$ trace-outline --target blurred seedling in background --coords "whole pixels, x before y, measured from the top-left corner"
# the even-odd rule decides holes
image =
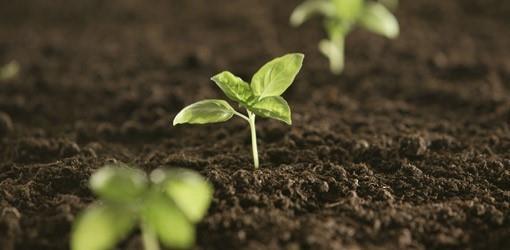
[[[191,124],[202,124],[224,122],[236,115],[247,121],[250,125],[254,166],[255,168],[259,168],[255,120],[257,116],[279,120],[291,126],[291,111],[287,102],[281,96],[292,83],[302,66],[304,54],[294,53],[282,56],[274,59],[263,66],[254,74],[249,84],[242,79],[227,71],[222,72],[211,78],[224,93],[228,98],[238,103],[240,107],[246,109],[247,115],[237,112],[227,101],[216,99],[209,99],[197,102],[186,107],[178,113],[173,122],[173,125],[188,123]]]
[[[319,50],[329,59],[331,71],[336,74],[340,74],[344,68],[345,40],[350,31],[358,25],[370,31],[388,38],[392,39],[397,37],[399,33],[399,25],[395,16],[391,13],[389,9],[395,9],[398,4],[398,0],[383,0],[379,1],[361,0],[307,0],[298,6],[293,12],[290,18],[291,25],[295,26],[299,26],[311,17],[315,15],[322,15],[324,18],[324,26],[329,37],[319,42]]]
[[[160,250],[159,241],[166,247],[183,249],[192,247],[195,239],[195,225],[206,213],[212,198],[212,187],[198,174],[192,171],[182,169],[166,170],[156,169],[150,175],[150,180],[144,173],[138,170],[121,165],[103,167],[90,177],[90,187],[100,200],[89,207],[81,214],[75,223],[72,234],[71,245],[71,250],[110,250],[120,241],[127,237],[132,230],[139,225],[142,233],[142,241],[146,250]]]
[[[20,68],[19,64],[15,61],[11,61],[11,62],[1,67],[0,68],[0,80],[8,80],[13,78],[17,76],[20,70]]]

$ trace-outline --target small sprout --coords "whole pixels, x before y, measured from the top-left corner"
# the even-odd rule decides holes
[[[329,59],[331,71],[336,74],[340,74],[344,68],[344,62],[345,38],[354,27],[361,26],[370,31],[388,38],[392,39],[397,37],[399,33],[399,25],[397,19],[388,9],[394,10],[398,4],[398,0],[382,0],[378,2],[365,0],[306,0],[294,10],[290,18],[291,25],[295,26],[299,26],[315,14],[323,15],[325,20],[324,25],[329,38],[319,42],[319,50]]]
[[[113,249],[116,244],[123,239],[139,224],[142,232],[142,239],[146,250],[159,250],[159,241],[166,247],[179,248],[189,248],[193,245],[195,238],[195,231],[194,224],[201,220],[207,211],[212,198],[212,187],[198,174],[189,170],[180,169],[168,170],[157,169],[152,172],[149,181],[144,172],[123,166],[106,166],[94,173],[90,180],[90,188],[101,200],[88,208],[79,216],[73,228],[71,243],[71,250],[106,250]]]
[[[289,105],[281,96],[292,83],[302,66],[304,54],[294,53],[279,57],[274,59],[263,66],[253,75],[250,85],[249,83],[227,71],[222,72],[211,78],[224,93],[228,98],[236,102],[247,111],[247,116],[238,112],[227,102],[223,100],[211,99],[200,101],[190,105],[181,110],[174,119],[173,125],[188,123],[191,124],[201,124],[222,122],[230,120],[235,114],[248,122],[250,126],[252,143],[253,159],[255,168],[259,167],[255,121],[257,115],[263,117],[279,120],[291,126],[291,111]]]
[[[13,78],[17,76],[20,70],[20,68],[19,64],[15,61],[11,61],[11,62],[7,64],[2,67],[0,67],[0,80],[8,80]]]

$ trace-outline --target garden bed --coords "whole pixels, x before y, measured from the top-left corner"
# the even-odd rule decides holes
[[[2,3],[0,9],[0,64],[16,59],[22,70],[17,78],[0,83],[0,164],[0,249],[67,249],[71,227],[76,215],[94,199],[87,185],[89,174],[106,163],[123,162],[136,164],[148,172],[158,167],[182,167],[196,170],[208,178],[215,188],[214,200],[207,216],[198,226],[198,249],[510,249],[510,35],[508,31],[510,3],[496,0],[403,1],[396,14],[401,25],[401,36],[393,41],[357,30],[347,39],[346,68],[342,76],[329,74],[327,60],[317,52],[317,43],[324,35],[318,18],[296,29],[288,26],[288,16],[300,1],[220,0],[155,1],[125,0],[104,1],[96,0],[65,1],[21,0]],[[303,52],[306,56],[303,68],[285,96],[293,110],[293,125],[262,119],[257,120],[261,169],[252,168],[249,129],[243,120],[203,126],[170,126],[173,116],[186,105],[201,99],[223,96],[209,78],[222,70],[230,70],[247,80],[264,62],[288,52]],[[141,249],[139,234],[135,232],[120,245],[119,249]]]

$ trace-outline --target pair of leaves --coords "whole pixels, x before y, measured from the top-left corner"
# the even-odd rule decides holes
[[[350,23],[354,22],[360,15],[364,5],[364,0],[308,0],[297,6],[291,15],[290,21],[293,26],[299,26],[313,16],[318,14],[323,16],[329,19],[341,19],[343,22]]]
[[[235,112],[235,111],[229,103],[223,100],[215,99],[207,99],[188,106],[179,113],[174,120],[173,125],[186,123],[193,124],[202,124],[223,122],[231,119]],[[276,96],[278,97],[268,97],[264,98],[252,105],[247,107],[251,111],[257,115],[264,117],[280,120],[290,125],[291,123],[291,112],[287,102],[282,97]]]
[[[312,16],[318,14],[324,15],[328,20],[333,18],[339,20],[344,23],[351,25],[358,23],[365,28],[373,32],[389,38],[395,38],[399,33],[399,26],[396,17],[385,7],[394,8],[398,4],[398,0],[386,0],[382,3],[376,2],[371,2],[365,3],[365,0],[308,0],[297,7],[293,12],[290,19],[291,24],[295,26],[299,26]]]
[[[257,115],[268,118],[273,118],[291,125],[291,113],[289,105],[281,96],[294,80],[302,65],[304,54],[294,53],[274,59],[263,66],[252,76],[251,85],[240,78],[227,71],[222,72],[211,78],[230,100],[235,101]],[[174,125],[183,123],[200,124],[221,122],[229,120],[236,112],[226,101],[214,99],[209,99],[198,102],[184,108],[175,118],[173,123]]]
[[[194,223],[198,222],[206,213],[212,197],[212,188],[202,177],[194,172],[186,170],[155,170],[151,175],[152,185],[143,172],[125,167],[120,168],[109,166],[101,169],[92,176],[90,181],[91,189],[100,197],[103,202],[92,206],[85,211],[76,222],[72,235],[72,250],[103,250],[110,249],[119,241],[126,237],[140,219],[145,227],[149,227],[158,237],[163,244],[168,247],[187,248],[193,244],[195,235]]]
[[[329,59],[331,71],[336,74],[342,73],[344,66],[344,53],[345,37],[352,28],[357,24],[375,33],[390,38],[395,38],[399,33],[399,24],[395,17],[385,6],[393,10],[398,3],[398,0],[381,0],[381,2],[365,2],[365,0],[308,0],[297,7],[293,12],[289,20],[293,26],[298,26],[314,15],[319,14],[325,17],[325,26],[329,36],[329,40],[322,40],[319,44],[319,50]]]

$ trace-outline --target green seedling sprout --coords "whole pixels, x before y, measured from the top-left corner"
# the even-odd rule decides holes
[[[224,122],[236,115],[247,121],[250,127],[251,133],[254,167],[258,169],[259,165],[255,121],[257,115],[263,117],[279,120],[291,125],[291,111],[287,102],[281,96],[287,88],[291,85],[302,66],[304,54],[294,53],[279,57],[274,59],[263,66],[254,74],[249,84],[240,78],[227,71],[222,72],[211,78],[229,99],[238,103],[240,107],[246,109],[247,116],[237,111],[226,101],[217,99],[209,99],[197,102],[186,107],[178,113],[173,122],[173,125],[188,123],[191,124],[202,124]]]
[[[324,25],[328,35],[328,39],[320,40],[319,49],[329,60],[330,64],[330,70],[335,74],[340,74],[344,68],[344,62],[345,38],[354,27],[360,26],[370,31],[388,38],[392,39],[397,37],[399,33],[399,25],[397,19],[388,9],[395,9],[399,0],[382,0],[378,2],[365,0],[307,0],[298,6],[291,15],[290,20],[291,25],[295,26],[299,26],[314,15],[320,15],[324,16]]]
[[[1,67],[0,68],[0,80],[8,80],[13,78],[16,77],[20,70],[20,68],[19,64],[15,61],[11,61],[11,62]]]
[[[201,220],[207,211],[212,198],[212,187],[198,174],[192,171],[181,169],[165,170],[157,169],[152,172],[149,179],[142,171],[122,166],[107,166],[100,169],[90,177],[90,187],[100,200],[89,207],[79,216],[74,225],[71,238],[71,250],[110,250],[133,230],[135,226],[139,224],[142,234],[142,241],[146,250],[160,250],[159,241],[166,247],[183,249],[192,247],[195,239],[195,229],[194,224]]]

